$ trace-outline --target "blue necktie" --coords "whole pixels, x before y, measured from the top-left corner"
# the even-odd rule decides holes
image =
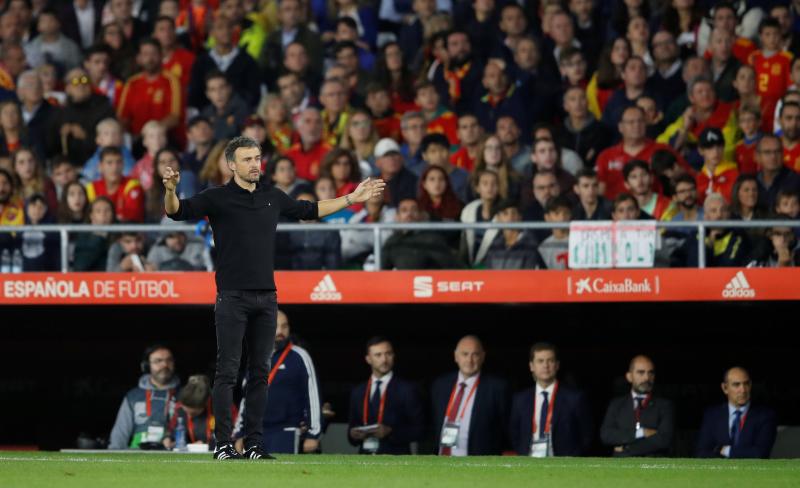
[[[379,409],[380,407],[381,391],[380,389],[382,381],[378,379],[375,383],[375,388],[374,392],[371,397],[369,405],[369,417],[374,423],[378,422]]]
[[[543,400],[541,409],[540,413],[539,426],[539,437],[542,438],[545,432],[545,425],[547,420],[548,408],[549,410],[548,391],[542,391]]]
[[[738,409],[734,411],[734,418],[733,423],[730,430],[730,436],[733,446],[737,445],[739,438],[740,430],[740,423],[743,412]]]

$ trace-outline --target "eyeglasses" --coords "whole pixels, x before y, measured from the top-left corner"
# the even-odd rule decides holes
[[[73,77],[70,81],[70,82],[73,86],[84,85],[88,85],[90,82],[88,77],[84,75],[77,77]]]

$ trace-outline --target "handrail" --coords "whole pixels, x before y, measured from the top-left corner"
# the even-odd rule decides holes
[[[381,236],[384,231],[405,230],[436,231],[452,231],[502,229],[535,230],[569,229],[571,224],[567,222],[489,222],[473,223],[451,222],[419,222],[411,223],[388,222],[384,223],[282,223],[277,226],[278,232],[329,231],[355,231],[372,232],[376,270],[380,270]],[[68,272],[68,243],[69,233],[107,232],[111,233],[132,232],[158,233],[183,232],[195,233],[198,224],[173,224],[121,224],[103,225],[81,224],[53,224],[6,226],[0,226],[0,233],[14,233],[31,231],[48,232],[56,232],[60,234],[62,272]],[[706,228],[757,228],[786,227],[795,228],[800,227],[800,220],[766,220],[746,221],[738,220],[710,221],[635,221],[639,222],[653,222],[658,229],[682,229],[695,228],[704,235]],[[698,268],[705,268],[706,260],[706,251],[703,239],[698,239]]]

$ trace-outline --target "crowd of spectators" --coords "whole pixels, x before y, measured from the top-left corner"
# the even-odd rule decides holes
[[[311,200],[343,196],[365,177],[381,177],[389,183],[383,199],[328,216],[324,222],[489,222],[656,219],[677,221],[737,219],[797,220],[800,215],[800,9],[797,1],[739,0],[732,3],[701,0],[520,0],[364,0],[261,0],[0,0],[0,225],[55,223],[164,223],[162,174],[166,167],[181,169],[179,196],[185,197],[232,179],[222,150],[228,139],[244,134],[263,144],[263,184],[274,184],[293,197]],[[473,230],[384,233],[382,268],[566,268],[568,231]],[[68,260],[71,270],[213,269],[213,238],[201,222],[194,236],[99,233],[71,235]],[[369,269],[375,266],[370,230],[280,234],[275,264],[282,269]],[[705,236],[709,266],[784,266],[800,264],[800,228],[788,226],[760,230],[710,229]],[[25,271],[59,269],[61,248],[56,235],[28,231],[0,234],[0,251],[22,256]],[[656,263],[676,267],[697,265],[697,235],[688,228],[664,232]]]

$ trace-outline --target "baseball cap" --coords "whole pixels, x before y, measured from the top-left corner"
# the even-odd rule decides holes
[[[698,145],[701,148],[708,148],[718,146],[724,146],[725,142],[723,134],[719,128],[710,127],[703,130],[699,136]]]
[[[255,115],[251,115],[244,120],[243,128],[247,128],[253,126],[266,127],[263,119],[259,116]]]
[[[375,147],[374,152],[375,158],[380,158],[388,154],[393,153],[400,153],[400,147],[398,143],[393,139],[389,138],[384,138],[379,140]]]

